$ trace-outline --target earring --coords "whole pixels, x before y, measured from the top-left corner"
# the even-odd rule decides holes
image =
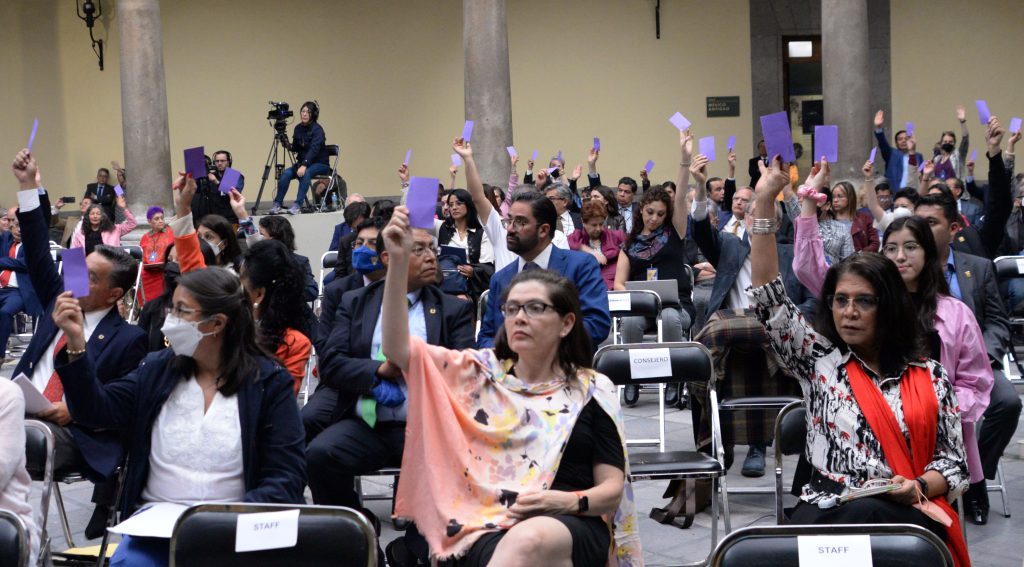
[[[256,309],[259,307],[259,302],[254,302],[253,304],[253,308]]]

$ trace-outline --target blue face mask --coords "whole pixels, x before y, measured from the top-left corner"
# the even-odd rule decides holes
[[[360,274],[367,275],[384,268],[377,253],[372,249],[364,245],[353,250],[352,255],[352,262],[353,268],[357,270]]]

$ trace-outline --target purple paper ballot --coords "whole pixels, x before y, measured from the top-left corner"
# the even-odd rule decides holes
[[[698,143],[699,149],[698,153],[703,154],[708,157],[710,162],[714,162],[716,158],[715,151],[715,140],[714,136],[707,136],[699,139]]]
[[[27,148],[30,152],[32,150],[34,142],[37,132],[39,123],[38,118],[35,118],[28,143]]]
[[[976,100],[976,107],[979,115],[980,121],[982,126],[987,126],[991,117],[989,109],[987,105],[987,101],[983,100]]]
[[[562,150],[559,150],[557,156],[557,160],[563,163],[564,164],[563,154]]]
[[[868,161],[873,164],[875,163],[876,156],[877,152],[877,147],[873,147],[871,151]]]
[[[683,131],[687,129],[692,123],[684,117],[680,112],[677,112],[668,119],[678,130]]]
[[[546,168],[545,170],[549,176],[551,175],[559,169],[558,167],[552,167],[550,168]]]
[[[451,154],[451,161],[452,165],[458,167],[462,165],[462,161],[460,156],[456,153],[452,153],[454,154]]]
[[[648,174],[649,175],[652,171],[655,164],[652,160],[648,160],[645,165],[644,169]]]
[[[1011,118],[1009,129],[1012,135],[1020,131],[1022,126],[1022,119],[1018,117]]]
[[[534,162],[537,160],[539,154],[539,150],[534,150],[532,154],[531,161],[535,161]]]
[[[977,150],[975,149],[973,149],[969,161],[972,162],[976,162],[977,156]]]
[[[404,165],[408,166],[410,163],[412,154],[412,150],[408,149],[404,159],[403,164]]]
[[[204,154],[204,147],[199,147],[184,149],[185,172],[191,174],[196,179],[204,178],[207,174],[206,164]]]
[[[439,180],[435,178],[411,177],[405,204],[409,210],[409,219],[411,227],[433,230],[436,209]]]
[[[914,123],[908,121],[906,124],[906,129],[905,127],[906,135],[909,137],[913,136],[914,132]]]
[[[925,167],[925,163],[923,161],[919,164],[918,168],[918,172],[923,172]]]
[[[593,149],[597,151],[600,151],[601,147],[600,139],[598,137],[594,137],[593,140]]]
[[[517,156],[517,154],[516,150],[514,146],[509,146],[506,148],[510,158],[513,157]]]
[[[792,162],[796,160],[788,115],[784,110],[773,114],[761,116],[762,133],[766,144],[768,155],[773,160],[775,155],[780,155],[783,162]]]
[[[736,138],[735,135],[730,135],[727,141],[727,151],[732,153],[735,149]]]
[[[225,194],[229,194],[232,188],[238,185],[241,175],[240,171],[232,168],[226,168],[219,185],[219,192]]]
[[[124,192],[122,187],[118,184],[114,187],[115,194],[119,197],[123,197],[124,196]]]
[[[66,250],[62,253],[62,257],[64,277],[64,291],[71,291],[75,298],[81,298],[89,295],[89,278],[85,258],[85,248],[71,248]]]
[[[812,157],[815,161],[819,161],[824,155],[829,163],[836,163],[838,160],[838,127],[835,125],[817,125],[814,130],[814,153]]]
[[[464,128],[462,133],[462,137],[464,141],[469,142],[471,138],[474,126],[474,121],[470,120],[467,120],[464,125]]]

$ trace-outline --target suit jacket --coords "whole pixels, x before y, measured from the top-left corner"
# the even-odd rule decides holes
[[[958,231],[951,242],[951,247],[956,251],[976,256],[985,257],[986,255],[984,245],[978,232],[973,226],[966,226]]]
[[[761,175],[758,163],[759,161],[768,165],[766,159],[759,156],[755,156],[748,161],[748,172],[750,176],[750,186],[754,188]]]
[[[115,184],[104,184],[101,195],[97,196],[98,188],[98,183],[92,183],[87,185],[86,191],[83,198],[90,198],[94,204],[102,205],[111,222],[116,222],[115,213],[115,205],[116,195],[114,190]]]
[[[327,340],[333,331],[336,320],[336,312],[342,296],[349,291],[364,288],[364,276],[360,273],[356,272],[342,278],[336,279],[325,286],[321,306],[321,310],[316,334],[317,340],[314,344],[318,352],[326,352]]]
[[[381,311],[384,281],[380,280],[368,286],[345,293],[342,297],[336,312],[336,320],[320,362],[320,378],[325,385],[338,390],[338,399],[334,418],[339,418],[354,405],[359,395],[370,394],[381,362],[371,358],[371,347],[377,319]],[[427,343],[454,349],[470,348],[473,343],[473,311],[471,303],[445,294],[436,286],[423,287],[421,293],[427,332]]]
[[[595,347],[607,338],[611,325],[606,287],[600,271],[600,266],[595,258],[589,254],[581,252],[561,249],[552,245],[548,269],[558,273],[574,283],[579,292],[584,325]],[[493,347],[495,337],[499,328],[503,325],[504,317],[499,307],[503,293],[512,279],[520,270],[518,259],[491,276],[488,301],[477,339],[477,348],[488,348]]]
[[[959,252],[955,248],[952,252],[956,271],[956,275],[963,301],[973,312],[982,331],[987,353],[994,364],[1000,362],[1007,349],[1010,338],[1010,331],[1008,317],[1000,293],[993,263],[985,258]]]
[[[960,212],[971,226],[977,229],[980,228],[983,217],[983,205],[979,202],[973,199],[969,200],[963,199],[960,202]]]
[[[897,192],[900,187],[904,173],[903,164],[903,152],[893,148],[889,143],[885,135],[884,130],[875,130],[874,133],[883,158],[886,162],[885,175],[891,187]],[[916,152],[916,163],[921,164],[924,158],[922,154]]]
[[[51,356],[50,345],[59,330],[51,317],[56,297],[64,291],[63,281],[49,253],[48,224],[49,202],[45,195],[40,195],[40,208],[26,212],[18,211],[30,278],[44,311],[31,340],[15,369],[13,376],[23,373],[30,378],[42,356]],[[96,370],[96,376],[104,383],[121,378],[136,368],[147,352],[147,337],[144,330],[125,321],[115,307],[100,321],[87,343],[87,356]],[[124,447],[113,432],[96,432],[72,424],[69,428],[88,465],[101,477],[109,476],[121,461]]]
[[[18,290],[25,307],[25,312],[32,316],[39,316],[43,310],[35,291],[31,278],[28,273],[28,266],[26,262],[25,250],[26,246],[22,245],[14,258],[9,257],[9,251],[14,241],[13,237],[9,231],[0,234],[0,270],[10,270],[16,273]]]
[[[345,222],[335,225],[331,241],[329,247],[328,251],[337,251],[340,243],[341,239],[349,234],[353,231],[353,228]]]

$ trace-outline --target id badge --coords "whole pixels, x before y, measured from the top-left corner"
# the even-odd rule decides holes
[[[150,253],[149,262],[155,262],[156,260],[157,254],[155,250]]]
[[[658,280],[658,268],[647,268],[646,272],[647,274],[647,281],[654,281]]]

